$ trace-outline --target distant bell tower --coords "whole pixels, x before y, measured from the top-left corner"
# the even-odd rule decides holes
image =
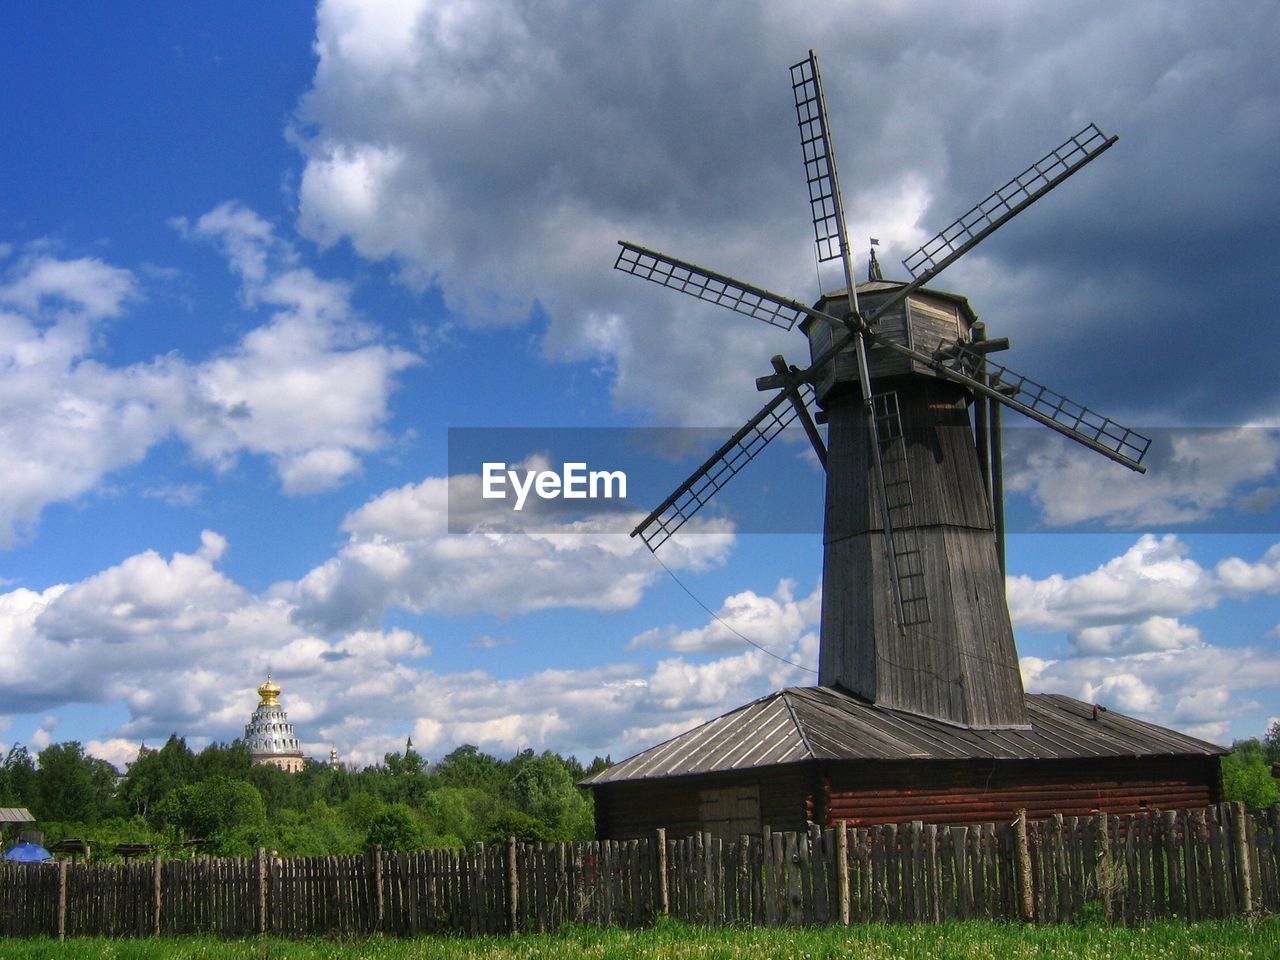
[[[301,772],[305,763],[299,741],[295,736],[293,725],[282,708],[279,698],[282,688],[268,675],[266,682],[257,688],[260,701],[245,728],[244,741],[255,764],[272,764],[287,772]]]

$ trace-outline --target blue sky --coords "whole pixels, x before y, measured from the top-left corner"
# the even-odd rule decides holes
[[[1135,477],[1033,430],[1019,431],[1010,476],[1009,594],[1028,688],[1066,692],[1221,741],[1260,734],[1280,711],[1280,529],[1276,509],[1280,458],[1274,169],[1280,157],[1276,13],[1253,4],[1083,3],[1051,11],[990,4],[569,4],[406,2],[390,4],[38,5],[0,11],[0,459],[0,743],[78,740],[119,765],[175,730],[195,743],[238,736],[269,668],[309,752],[373,761],[411,735],[430,757],[468,741],[502,754],[524,746],[623,756],[779,686],[812,677],[730,636],[637,545],[619,534],[447,535],[448,430],[456,427],[735,427],[761,402],[751,383],[777,351],[799,361],[803,340],[611,271],[619,237],[656,247],[806,300],[838,280],[816,272],[786,67],[818,48],[854,237],[879,236],[886,272],[936,229],[1089,120],[1122,137],[1117,147],[946,273],[938,285],[967,294],[993,334],[1013,339],[1008,363],[1126,423],[1157,428],[1150,475]],[[815,663],[821,542],[815,533],[762,535],[728,511],[708,518],[715,531],[663,549],[663,559],[702,604],[783,659]],[[802,444],[782,443],[743,493],[814,491]]]

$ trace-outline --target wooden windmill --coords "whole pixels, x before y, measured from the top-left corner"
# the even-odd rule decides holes
[[[819,686],[776,690],[639,753],[591,777],[598,837],[616,839],[701,832],[735,840],[740,834],[838,824],[1007,822],[1018,810],[1033,818],[1202,806],[1222,799],[1221,747],[1060,694],[1024,694],[1004,595],[1000,540],[999,413],[1006,406],[1139,472],[1148,439],[987,358],[1008,342],[987,340],[965,298],[925,287],[946,266],[1116,142],[1091,124],[950,224],[904,261],[910,281],[855,283],[817,63],[813,53],[791,70],[819,259],[841,261],[846,285],[811,306],[624,241],[617,268],[786,329],[800,324],[808,339],[811,363],[802,370],[775,356],[773,373],[756,381],[775,396],[632,532],[656,550],[790,423],[802,424],[827,472]]]
[[[774,373],[756,380],[757,388],[775,396],[632,532],[655,551],[790,423],[801,423],[827,471],[819,685],[842,688],[873,704],[973,728],[1026,727],[1028,718],[1005,597],[999,524],[999,408],[1010,408],[1138,472],[1150,440],[987,357],[1009,345],[1003,340],[986,340],[966,299],[925,287],[945,268],[1116,142],[1092,124],[1040,159],[951,223],[903,261],[910,281],[856,283],[816,54],[790,68],[819,261],[840,260],[846,285],[811,306],[658,252],[623,241],[615,268],[788,330],[799,324],[808,337],[810,364],[802,370],[774,357]],[[827,423],[825,443],[816,425]],[[809,400],[820,410],[811,418]]]

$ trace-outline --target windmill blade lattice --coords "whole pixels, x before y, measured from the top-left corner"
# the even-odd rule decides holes
[[[1040,159],[951,223],[901,262],[908,272],[923,285],[995,230],[1116,143],[1119,138],[1106,135],[1093,123]]]
[[[655,551],[690,519],[720,490],[749,463],[757,457],[768,443],[797,419],[799,412],[789,401],[789,393],[784,390],[778,393],[630,533],[631,537],[639,536],[650,550]],[[807,401],[812,395],[812,389],[806,384],[801,390]]]
[[[846,326],[846,321],[797,301],[687,261],[624,241],[619,241],[621,250],[613,268],[696,298],[711,302],[778,327],[789,330],[805,316],[827,321],[839,327]],[[852,335],[846,332],[818,364],[812,364],[807,374],[848,345]],[[855,316],[848,321],[856,328],[862,325]],[[878,316],[885,311],[879,306],[873,316]]]
[[[946,359],[931,358],[902,344],[870,334],[874,342],[910,358],[929,364],[946,378],[962,384],[1140,473],[1147,471],[1141,463],[1151,443],[1149,438],[1108,418],[1036,381],[959,344],[951,344],[945,349]],[[963,371],[981,368],[985,362],[986,382],[976,379]]]
[[[622,248],[615,262],[615,269],[724,307],[789,331],[806,315],[821,315],[804,304],[685,261],[623,241],[618,242]]]
[[[826,262],[843,256],[843,223],[837,178],[830,150],[822,91],[814,53],[810,51],[809,57],[791,67],[793,91],[799,124],[806,176],[819,262]]]
[[[878,319],[932,280],[947,267],[968,252],[1019,213],[1053,189],[1117,142],[1118,137],[1105,134],[1093,123],[1025,170],[954,221],[902,261],[913,279],[879,304],[865,319],[866,326],[873,326]],[[849,343],[852,335],[846,335],[831,349],[832,356]]]

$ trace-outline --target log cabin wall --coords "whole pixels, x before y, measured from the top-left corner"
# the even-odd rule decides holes
[[[708,830],[715,833],[717,824],[708,823],[704,817],[708,810],[707,795],[719,791],[738,791],[745,787],[758,790],[760,825],[783,831],[804,830],[808,820],[823,813],[818,767],[814,764],[791,764],[739,773],[666,778],[600,785],[594,788],[596,833],[599,839],[635,839],[652,836],[656,828],[663,827],[671,838]]]
[[[586,782],[596,796],[598,836],[602,839],[637,838],[663,826],[676,835],[710,831],[729,838],[767,826],[781,831],[801,829],[805,823],[870,825],[921,820],[937,823],[977,823],[1012,819],[1012,811],[1026,807],[1033,817],[1204,807],[1222,798],[1220,759],[1226,748],[1059,694],[1026,695],[1028,727],[985,729],[948,724],[907,712],[888,710],[835,687],[789,687],[753,701],[596,774]]]
[[[857,827],[917,820],[934,823],[978,823],[1013,819],[1014,811],[1025,808],[1030,819],[1048,818],[1058,813],[1068,816],[1206,807],[1223,799],[1218,756],[1166,756],[1138,758],[1038,761],[862,761],[832,764],[791,764],[739,774],[678,777],[604,785],[594,788],[597,838],[618,840],[648,837],[660,826],[673,838],[700,832],[722,833],[721,823],[707,821],[707,794],[754,788],[759,795],[759,825],[782,831],[803,830],[810,820],[829,827],[843,820]],[[760,829],[746,829],[739,820],[723,839]]]
[[[1222,801],[1219,757],[1213,756],[1165,756],[1041,761],[864,761],[830,765],[827,769],[826,825],[845,820],[856,826],[921,820],[936,823],[966,823],[1011,820],[1016,809],[1025,808],[1032,820],[1059,814],[1085,816],[1101,811],[1120,814],[1152,809],[1200,808]]]

